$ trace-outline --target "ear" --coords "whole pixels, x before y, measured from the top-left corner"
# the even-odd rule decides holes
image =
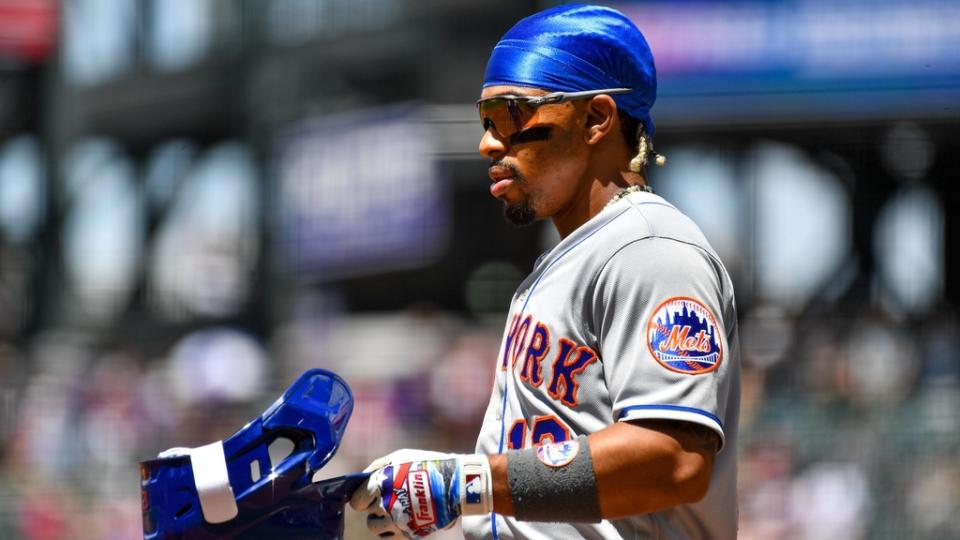
[[[585,142],[591,145],[596,144],[614,129],[615,123],[617,116],[617,106],[613,98],[608,95],[599,95],[594,97],[588,102],[586,110],[587,115],[585,137]]]

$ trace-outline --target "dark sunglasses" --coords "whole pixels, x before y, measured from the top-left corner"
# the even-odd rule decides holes
[[[500,95],[478,100],[476,104],[485,131],[492,128],[501,138],[508,139],[520,132],[530,121],[535,116],[537,108],[543,105],[552,104],[587,98],[603,94],[613,95],[631,92],[630,88],[605,89],[573,92],[555,92],[540,96]]]

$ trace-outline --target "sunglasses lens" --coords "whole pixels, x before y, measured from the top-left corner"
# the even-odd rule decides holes
[[[478,103],[479,114],[485,130],[491,127],[502,137],[507,138],[520,131],[534,115],[535,109],[522,100],[507,98],[491,98]]]

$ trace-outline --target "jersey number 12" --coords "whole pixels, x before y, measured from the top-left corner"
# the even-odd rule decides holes
[[[554,442],[561,442],[570,439],[570,430],[554,415],[547,415],[534,418],[530,424],[530,438],[527,437],[528,427],[526,418],[515,420],[508,431],[508,449],[517,450],[531,446],[537,446]]]

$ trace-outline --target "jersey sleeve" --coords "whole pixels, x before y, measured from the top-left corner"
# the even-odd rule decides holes
[[[624,245],[606,261],[597,275],[592,302],[591,316],[615,421],[658,419],[689,421],[712,429],[724,440],[723,421],[729,388],[727,327],[736,321],[724,321],[724,315],[734,313],[725,304],[724,285],[729,286],[722,268],[709,254],[696,246],[665,238],[647,238]]]

